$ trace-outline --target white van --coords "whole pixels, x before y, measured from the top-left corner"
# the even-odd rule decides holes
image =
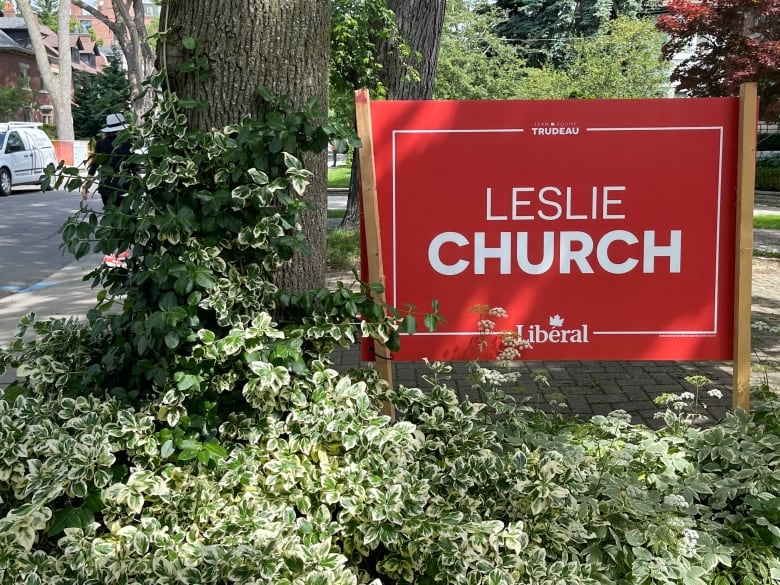
[[[55,152],[52,142],[44,132],[35,123],[13,122],[0,124],[0,196],[10,196],[12,185],[35,184],[40,184],[43,171],[49,164],[57,165]]]

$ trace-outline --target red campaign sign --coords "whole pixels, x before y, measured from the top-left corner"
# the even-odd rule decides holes
[[[412,304],[419,313],[429,311],[434,298],[447,322],[431,334],[423,330],[403,338],[396,360],[432,359],[452,361],[496,358],[521,337],[532,345],[521,352],[524,360],[726,360],[732,358],[734,295],[738,98],[705,99],[454,102],[371,102],[371,112],[382,251],[388,303],[400,309]],[[492,335],[483,334],[489,322],[495,323]]]

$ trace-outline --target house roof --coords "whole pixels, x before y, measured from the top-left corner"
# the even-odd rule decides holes
[[[0,29],[0,47],[9,48],[22,48],[20,45],[4,32]]]
[[[29,55],[34,55],[32,47],[20,42],[20,30],[15,28],[7,29],[12,33],[10,34],[6,33],[2,26],[0,26],[0,51],[13,51]],[[15,19],[10,19],[0,18],[0,21],[9,20],[17,20]]]
[[[27,26],[23,18],[16,17],[12,18],[0,17],[0,49],[14,49],[32,53]],[[80,55],[89,54],[101,55],[99,48],[87,35],[73,34],[69,37],[70,48],[76,48]],[[57,34],[45,25],[40,25],[41,36],[48,55],[51,59],[58,59],[58,39]],[[96,74],[98,69],[86,63],[74,60],[72,66],[74,70]]]
[[[83,50],[80,52],[94,53],[92,54],[99,55],[100,53],[99,46],[87,35],[79,35],[79,38],[83,46]]]
[[[0,29],[5,30],[27,30],[27,25],[23,18],[19,17],[0,17]]]

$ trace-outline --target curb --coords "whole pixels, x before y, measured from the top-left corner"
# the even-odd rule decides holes
[[[770,191],[763,191],[755,190],[754,203],[758,205],[763,205],[780,208],[780,192]]]

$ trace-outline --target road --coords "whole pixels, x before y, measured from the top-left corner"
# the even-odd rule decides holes
[[[43,193],[35,187],[16,187],[9,197],[0,197],[0,296],[33,287],[54,272],[73,261],[73,257],[67,253],[63,254],[59,247],[63,240],[58,231],[68,218],[80,209],[81,197],[78,192],[50,191]],[[97,207],[103,206],[99,199],[90,199],[90,205]]]

